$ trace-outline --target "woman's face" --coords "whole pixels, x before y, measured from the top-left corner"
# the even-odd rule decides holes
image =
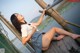
[[[24,17],[23,16],[19,14],[15,14],[18,20],[19,21],[24,23],[25,21],[24,22]]]

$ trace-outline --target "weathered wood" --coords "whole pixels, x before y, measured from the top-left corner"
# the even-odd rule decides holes
[[[74,51],[73,50],[72,48],[74,48],[75,52],[79,47],[74,40],[70,37],[67,36],[62,39],[63,40],[57,41],[52,41],[52,42],[48,50],[43,52],[44,53],[70,53],[70,50]]]

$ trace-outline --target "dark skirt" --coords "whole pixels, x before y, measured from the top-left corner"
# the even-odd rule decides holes
[[[42,53],[42,33],[38,32],[35,32],[32,37],[31,39],[31,43],[35,51],[35,53]]]

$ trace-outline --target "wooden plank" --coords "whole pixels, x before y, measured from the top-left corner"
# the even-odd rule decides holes
[[[75,50],[79,48],[79,47],[74,40],[70,37],[67,36],[62,39],[63,40],[57,41],[52,41],[52,42],[48,50],[43,52],[44,53],[70,53],[70,51],[73,47]]]
[[[69,51],[68,51],[66,46],[63,41],[62,39],[61,41],[59,41],[57,46],[60,48],[63,53],[69,53]]]

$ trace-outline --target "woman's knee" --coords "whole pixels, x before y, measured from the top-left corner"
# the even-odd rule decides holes
[[[53,27],[52,30],[54,31],[58,30],[58,27]]]

